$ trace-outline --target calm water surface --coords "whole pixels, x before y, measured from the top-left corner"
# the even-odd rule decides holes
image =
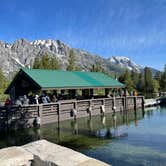
[[[87,118],[82,118],[77,120],[77,122],[72,120],[63,122],[59,125],[56,123],[42,126],[40,129],[30,129],[20,130],[13,132],[6,132],[0,133],[0,148],[9,146],[18,145],[22,145],[29,142],[40,139],[46,139],[52,142],[57,143],[61,145],[66,146],[81,152],[87,155],[111,164],[114,166],[166,166],[166,107],[162,107],[152,108],[144,111],[146,112],[144,114],[142,110],[137,110],[137,114],[131,111],[126,114],[125,113],[109,114],[104,117],[98,116],[92,117],[91,119]]]

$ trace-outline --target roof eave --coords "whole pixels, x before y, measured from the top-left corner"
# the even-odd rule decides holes
[[[42,87],[41,90],[55,90],[70,89],[92,89],[101,88],[108,89],[106,88],[110,89],[108,88],[112,89],[115,88],[122,89],[126,87],[125,85],[123,86],[84,86],[70,87]]]

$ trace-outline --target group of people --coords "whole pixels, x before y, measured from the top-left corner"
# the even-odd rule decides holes
[[[43,91],[40,96],[36,94],[37,95],[27,95],[19,96],[14,102],[10,100],[10,98],[8,97],[5,102],[5,106],[10,106],[12,104],[18,105],[19,106],[33,104],[39,104],[43,103],[44,104],[59,101],[57,100],[72,99],[74,98],[69,95],[65,95],[64,91],[61,91],[60,95],[59,93],[58,95],[56,91],[53,91],[53,93],[48,93],[45,91]],[[108,97],[108,98],[116,96],[129,96],[129,94],[126,90],[126,94],[123,90],[121,93],[118,93],[114,92],[110,94],[109,92],[106,96]],[[137,96],[137,92],[135,90],[131,92],[131,96]],[[92,99],[94,97],[93,95]]]
[[[51,94],[47,94],[44,90],[40,96],[36,94],[37,95],[27,95],[19,96],[13,103],[9,97],[8,97],[5,102],[5,106],[10,106],[12,104],[19,106],[33,104],[39,104],[43,103],[43,104],[52,102],[56,102],[57,100],[57,94],[55,93]]]

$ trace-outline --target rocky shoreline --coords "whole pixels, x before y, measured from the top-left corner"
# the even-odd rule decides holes
[[[45,140],[40,140],[18,147],[11,147],[5,148],[0,150],[0,160],[1,166],[95,166],[107,166],[109,165],[105,163],[95,159],[89,157],[85,155],[65,147],[49,142]]]

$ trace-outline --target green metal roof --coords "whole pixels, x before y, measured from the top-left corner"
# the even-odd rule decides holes
[[[20,69],[24,72],[34,81],[43,89],[54,88],[78,88],[102,87],[124,87],[124,84],[121,83],[104,74],[96,72],[90,72],[70,71],[53,70],[37,69],[30,69],[22,68],[24,69]]]

